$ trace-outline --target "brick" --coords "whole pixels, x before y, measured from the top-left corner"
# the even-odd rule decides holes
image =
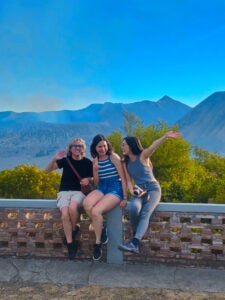
[[[223,214],[206,214],[178,212],[155,212],[152,216],[150,222],[149,227],[140,245],[141,254],[137,255],[129,254],[124,254],[124,261],[131,262],[141,262],[145,263],[154,262],[189,265],[215,266],[216,262],[220,266],[225,265],[225,219]],[[62,243],[63,231],[60,213],[58,209],[43,209],[39,208],[29,209],[15,209],[7,208],[5,209],[0,209],[1,222],[0,223],[0,256],[9,255],[43,257],[52,257],[67,258],[67,249]],[[90,259],[92,256],[93,246],[95,239],[94,230],[90,231],[92,223],[86,215],[81,215],[81,231],[79,236],[80,242],[77,259]],[[128,219],[124,221],[124,238],[128,240],[132,237],[132,230]],[[104,254],[103,261],[106,261],[107,249],[105,246],[103,249]]]

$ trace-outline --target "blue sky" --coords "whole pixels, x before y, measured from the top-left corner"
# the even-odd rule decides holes
[[[11,110],[19,112],[24,111],[41,111],[67,109],[76,110],[87,106],[92,103],[117,102],[127,103],[144,100],[157,101],[165,95],[193,107],[215,92],[225,90],[224,70],[225,70],[225,0],[144,0],[106,0],[80,0],[0,0],[0,111]]]

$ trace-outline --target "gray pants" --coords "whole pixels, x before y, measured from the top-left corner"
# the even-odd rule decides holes
[[[161,190],[160,186],[158,182],[151,182],[140,186],[146,190],[148,194],[143,197],[139,198],[134,196],[131,197],[131,201],[127,205],[126,209],[129,213],[130,220],[132,228],[134,233],[134,237],[140,240],[142,239],[144,235],[147,231],[149,226],[149,220],[152,214],[159,203],[161,198]]]

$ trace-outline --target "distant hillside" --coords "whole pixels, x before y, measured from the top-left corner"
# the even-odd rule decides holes
[[[163,120],[169,125],[173,124],[178,118],[182,118],[191,108],[188,106],[166,96],[156,102],[148,101],[149,100],[127,104],[107,102],[103,104],[93,104],[83,109],[74,111],[65,110],[59,111],[50,111],[38,113],[30,112],[19,113],[11,112],[0,112],[0,126],[13,126],[17,124],[27,124],[30,122],[45,122],[57,124],[78,123],[85,122],[98,123],[102,122],[110,124],[115,128],[121,128],[123,117],[123,111],[132,112],[139,118],[144,121],[145,126],[151,123],[155,123],[159,120]]]
[[[87,155],[89,155],[89,147],[92,137],[97,133],[101,132],[107,135],[112,131],[108,124],[100,123],[84,123],[62,124],[53,124],[41,122],[36,122],[34,123],[30,123],[26,125],[21,125],[17,128],[13,127],[3,129],[2,127],[0,130],[0,145],[1,143],[0,151],[1,159],[0,170],[5,169],[12,168],[20,164],[35,164],[41,168],[45,166],[57,150],[65,149],[69,141],[75,137],[81,137],[87,142]]]
[[[36,113],[31,112],[17,113],[9,111],[7,112],[0,112],[0,153],[1,157],[0,170],[5,169],[12,168],[22,163],[31,164],[35,164],[42,169],[51,158],[55,152],[66,147],[67,143],[74,137],[80,136],[86,140],[87,144],[87,156],[90,157],[89,150],[90,143],[94,135],[101,133],[107,135],[113,131],[122,129],[123,115],[124,111],[134,113],[138,118],[142,120],[145,126],[157,123],[159,120],[164,122],[169,126],[177,124],[185,139],[195,145],[212,152],[216,151],[221,154],[225,155],[225,92],[216,92],[204,100],[198,105],[192,108],[166,96],[156,102],[144,101],[127,104],[115,103],[93,104],[82,110],[72,111],[67,110]]]
[[[9,112],[0,112],[0,154],[2,158],[0,166],[0,170],[8,168],[12,168],[22,163],[31,164],[35,164],[42,169],[57,150],[65,148],[68,142],[75,137],[80,136],[86,140],[87,144],[87,156],[89,156],[89,145],[93,136],[99,133],[108,134],[115,130],[122,130],[123,111],[131,112],[143,120],[145,125],[153,124],[160,120],[171,125],[186,114],[192,108],[166,96],[157,102],[143,101],[130,104],[115,104],[111,103],[97,104],[93,104],[82,110],[72,111],[65,110],[61,111],[54,111],[38,113],[28,112],[21,113]]]
[[[221,154],[225,155],[225,92],[216,92],[207,98],[187,113],[178,123],[180,130],[183,134],[184,138],[191,142],[193,144],[212,152],[217,152]]]

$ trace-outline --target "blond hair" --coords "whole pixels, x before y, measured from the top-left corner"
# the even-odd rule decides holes
[[[71,140],[67,146],[67,156],[71,156],[72,154],[70,148],[71,150],[72,144],[73,146],[76,142],[80,142],[78,143],[82,144],[83,148],[82,146],[81,156],[84,157],[85,155],[86,148],[86,144],[84,140],[81,138],[73,138],[75,139]]]

